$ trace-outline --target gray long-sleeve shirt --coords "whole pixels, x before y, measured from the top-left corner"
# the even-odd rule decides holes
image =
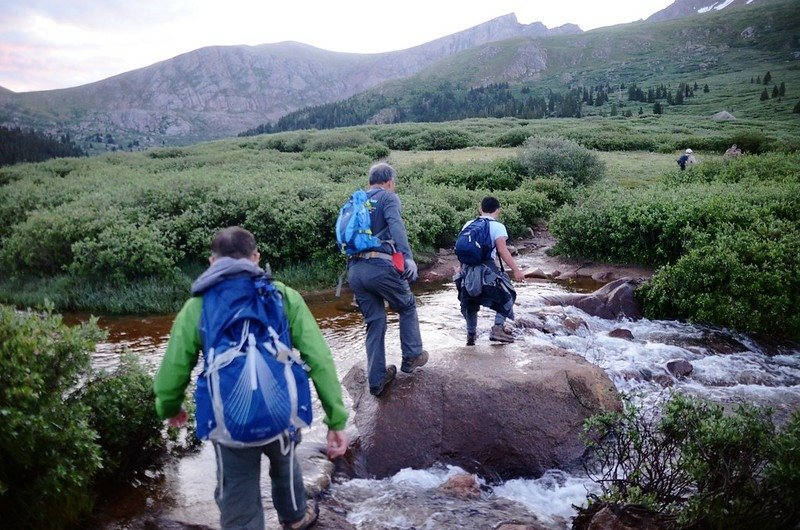
[[[395,193],[378,188],[367,191],[373,207],[370,213],[373,234],[381,240],[393,240],[397,251],[402,252],[406,258],[413,259],[413,255],[411,250],[405,225],[401,215],[401,203],[399,198]],[[391,254],[393,251],[390,244],[387,243],[375,250]]]

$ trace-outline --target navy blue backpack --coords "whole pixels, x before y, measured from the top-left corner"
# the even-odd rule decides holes
[[[290,330],[281,295],[268,276],[256,278],[245,275],[226,279],[203,292],[203,306],[199,329],[203,346],[204,368],[195,390],[197,430],[198,437],[233,447],[261,446],[278,439],[287,431],[293,436],[298,428],[310,426],[312,419],[311,397],[306,365],[292,349]]]
[[[478,265],[490,259],[491,253],[494,247],[490,232],[490,219],[483,217],[478,217],[463,229],[457,237],[455,245],[455,253],[461,263],[467,265]]]

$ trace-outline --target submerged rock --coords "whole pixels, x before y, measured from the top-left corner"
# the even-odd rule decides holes
[[[554,348],[537,351],[535,356],[521,355],[518,344],[499,346],[489,344],[431,353],[429,364],[410,375],[401,374],[379,399],[369,394],[363,366],[354,366],[343,380],[353,400],[354,418],[359,434],[351,455],[358,476],[387,477],[404,468],[426,469],[437,462],[456,465],[481,475],[502,478],[540,476],[545,470],[553,468],[568,469],[575,467],[586,450],[579,437],[585,419],[598,412],[620,409],[619,396],[605,372],[577,355]]]
[[[688,376],[692,373],[693,369],[693,365],[689,361],[682,359],[675,359],[667,361],[666,366],[667,370],[676,377],[684,377]]]
[[[608,333],[608,337],[618,338],[631,341],[634,340],[634,336],[630,330],[623,328],[616,328]]]
[[[637,283],[629,278],[622,278],[611,282],[590,294],[568,293],[543,297],[543,302],[551,305],[574,306],[590,315],[606,319],[617,319],[623,317],[638,319],[642,317],[641,307],[634,295]]]

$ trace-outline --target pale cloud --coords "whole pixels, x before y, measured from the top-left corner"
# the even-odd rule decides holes
[[[370,0],[297,0],[293,1],[217,0],[102,1],[74,0],[67,2],[59,0],[0,0],[0,85],[15,91],[41,90],[80,85],[158,62],[201,47],[215,45],[254,45],[291,40],[334,51],[358,53],[375,53],[408,48],[476,25],[514,11],[522,24],[540,21],[550,28],[572,22],[586,29],[638,20],[669,5],[671,0],[560,0],[500,0],[473,2],[462,0],[409,0],[387,3]]]

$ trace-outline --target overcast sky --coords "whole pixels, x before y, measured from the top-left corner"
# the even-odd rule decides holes
[[[334,51],[361,53],[374,53],[409,48],[471,27],[508,13],[515,13],[520,23],[542,22],[549,28],[572,22],[585,30],[639,20],[671,4],[672,0],[398,0],[390,2],[379,0],[140,0],[0,0],[0,86],[19,92],[70,87],[85,84],[148,65],[209,45],[254,45],[291,40]]]

